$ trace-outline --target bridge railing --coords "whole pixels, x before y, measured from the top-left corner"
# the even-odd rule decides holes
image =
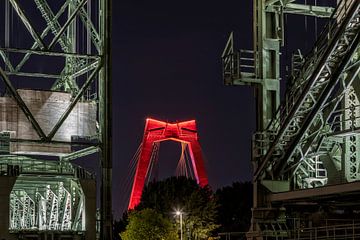
[[[223,233],[219,233],[218,235],[220,238],[220,240],[246,240],[246,232],[225,232]]]
[[[295,230],[290,233],[291,239],[296,240],[311,240],[334,239],[360,239],[360,223],[352,223],[336,225],[331,225],[322,227],[308,228],[300,228]]]
[[[323,226],[319,227],[301,227],[301,219],[288,219],[289,228],[287,232],[287,237],[282,238],[284,239],[293,240],[316,240],[335,239],[339,240],[354,239],[360,239],[360,220],[352,219],[326,219],[322,222]],[[218,234],[219,240],[246,240],[246,232],[223,232]],[[266,240],[266,237],[273,237],[274,235],[267,231],[263,231],[262,235]],[[276,235],[281,236],[281,234]],[[281,237],[277,239],[282,239]]]

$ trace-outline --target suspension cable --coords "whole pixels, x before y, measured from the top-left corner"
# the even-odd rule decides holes
[[[149,168],[148,166],[146,177],[147,175],[147,181],[145,182],[149,183],[151,180],[153,173],[153,169],[158,165],[158,161],[159,155],[160,144],[159,142],[155,142],[153,145],[152,152],[150,160]]]
[[[181,146],[181,155],[177,165],[176,172],[176,176],[184,176],[188,177],[188,175],[186,165],[185,153],[186,151],[187,143],[183,143],[182,141]]]
[[[141,153],[142,145],[141,143],[129,163],[127,167],[127,175],[123,175],[125,176],[121,182],[119,186],[121,186],[119,188],[123,190],[123,194],[121,197],[120,201],[121,203],[125,203],[126,201],[126,207],[127,205],[129,200],[128,197],[130,196],[132,185],[132,181],[134,177],[136,169],[136,167],[138,164],[139,158]]]

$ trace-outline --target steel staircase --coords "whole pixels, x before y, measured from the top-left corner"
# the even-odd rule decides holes
[[[331,20],[317,41],[313,50],[307,57],[303,66],[293,84],[288,90],[285,103],[281,105],[277,112],[276,116],[270,123],[264,133],[268,139],[268,144],[255,174],[255,180],[264,173],[264,168],[268,169],[271,177],[275,178],[283,173],[288,162],[292,162],[292,166],[296,160],[293,157],[295,152],[299,155],[304,155],[301,151],[305,144],[299,144],[304,139],[311,143],[311,139],[318,137],[321,129],[316,127],[316,123],[325,121],[324,116],[318,114],[319,110],[324,106],[324,102],[327,100],[334,89],[334,85],[339,81],[339,77],[349,65],[351,59],[359,43],[359,9],[360,3],[357,1],[352,1],[352,3],[339,5],[333,14]],[[306,148],[311,148],[309,144]]]

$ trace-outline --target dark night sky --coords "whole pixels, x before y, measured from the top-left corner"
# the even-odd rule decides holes
[[[113,200],[115,217],[119,217],[126,206],[129,192],[125,192],[124,183],[129,177],[127,166],[141,141],[146,117],[153,117],[161,120],[176,121],[191,119],[196,119],[198,124],[200,140],[205,158],[210,184],[214,190],[237,181],[251,180],[250,153],[251,135],[255,128],[255,102],[252,88],[223,86],[220,57],[230,32],[235,30],[236,48],[252,49],[252,0],[206,1],[113,1],[113,74],[114,96],[113,112],[114,130],[113,135],[114,143],[114,175]],[[290,53],[297,48],[305,50],[311,47],[314,36],[315,19],[296,16],[286,18],[286,23],[290,26],[286,35],[288,45],[282,57],[284,61],[290,58]],[[174,174],[175,165],[180,156],[180,145],[175,143],[161,144],[160,159],[160,178]],[[325,0],[307,0],[307,3],[328,4]]]
[[[194,1],[113,1],[113,39],[114,129],[114,204],[115,216],[119,216],[123,208],[124,190],[122,186],[125,178],[128,178],[127,166],[141,141],[146,117],[152,117],[162,120],[177,121],[191,119],[197,119],[200,141],[206,161],[210,184],[213,189],[230,184],[234,181],[251,180],[250,157],[250,138],[255,126],[255,108],[252,89],[248,87],[228,87],[223,85],[220,57],[230,31],[236,29],[243,29],[238,35],[246,47],[250,48],[252,41],[252,19],[251,1],[208,2]],[[170,142],[160,146],[160,177],[172,175],[175,170],[175,164],[180,156],[180,144]]]

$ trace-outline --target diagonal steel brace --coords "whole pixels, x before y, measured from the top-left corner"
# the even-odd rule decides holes
[[[73,101],[70,104],[66,110],[60,118],[46,138],[49,141],[51,141],[54,136],[67,118],[75,106],[83,95],[85,91],[90,85],[93,82],[94,78],[98,73],[102,67],[103,63],[102,60],[99,60],[97,68],[93,71],[84,84],[77,94]]]
[[[33,127],[36,131],[41,140],[45,140],[46,136],[45,134],[36,120],[29,109],[16,90],[13,86],[10,80],[1,67],[0,68],[0,74],[3,79],[4,82],[10,91],[15,100]]]
[[[20,6],[17,0],[9,0],[15,10],[29,32],[36,42],[37,42],[41,49],[46,49],[46,47],[44,43],[39,35],[35,30],[29,20],[26,16],[24,12]]]
[[[67,28],[73,21],[83,6],[86,4],[87,0],[83,0],[68,19],[61,29],[53,39],[50,44],[48,48],[50,50],[55,44]]]

